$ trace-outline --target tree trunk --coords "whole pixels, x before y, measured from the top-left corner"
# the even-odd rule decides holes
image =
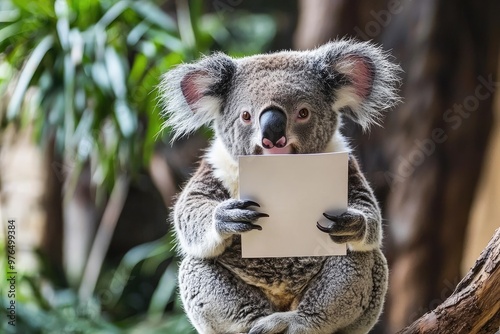
[[[422,333],[431,334],[461,334],[498,333],[500,327],[500,229],[498,229],[488,245],[483,251],[472,268],[459,284],[451,296],[434,310],[426,314],[408,327],[397,334],[418,334]]]
[[[332,37],[347,34],[362,39],[373,39],[392,51],[397,62],[401,64],[405,73],[401,93],[405,101],[398,109],[387,114],[383,128],[375,128],[368,134],[362,134],[358,128],[349,123],[344,132],[351,138],[364,170],[382,204],[387,238],[385,251],[391,267],[387,307],[384,313],[386,319],[385,332],[393,334],[445,300],[461,277],[460,270],[465,233],[474,196],[484,157],[492,122],[492,103],[497,84],[496,72],[499,49],[500,22],[495,16],[500,10],[500,2],[492,0],[479,3],[469,0],[432,0],[397,2],[365,1],[351,1],[348,5],[334,7],[345,12],[325,15],[352,21],[350,29],[330,33]],[[299,45],[303,48],[313,47],[303,40]],[[311,20],[306,26],[317,24]],[[304,7],[310,1],[302,1]]]

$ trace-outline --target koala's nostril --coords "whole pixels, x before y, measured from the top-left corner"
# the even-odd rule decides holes
[[[285,113],[280,110],[269,109],[264,111],[261,115],[259,119],[262,137],[262,145],[267,149],[272,148],[275,146],[279,148],[285,147],[287,142],[286,135],[286,131],[287,119]]]
[[[262,141],[262,146],[263,144],[264,148],[269,149],[274,147],[273,143],[268,139],[267,138],[263,138]]]
[[[282,136],[275,144],[276,147],[281,148],[285,147],[287,142],[287,140],[285,136]]]

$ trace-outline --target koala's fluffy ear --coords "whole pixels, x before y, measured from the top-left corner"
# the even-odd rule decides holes
[[[326,44],[314,51],[314,63],[319,69],[324,80],[333,94],[335,94],[332,108],[349,117],[362,126],[363,130],[367,130],[372,124],[378,124],[381,116],[381,111],[392,107],[399,102],[397,91],[399,84],[399,77],[400,67],[390,62],[386,53],[379,47],[367,42],[356,42],[352,40],[341,40]]]
[[[191,133],[203,125],[211,122],[219,114],[226,95],[230,88],[232,78],[236,69],[236,65],[231,58],[221,53],[217,53],[203,58],[195,64],[182,64],[171,70],[164,75],[160,86],[166,119],[164,127],[172,127],[174,134],[174,139],[184,134]]]

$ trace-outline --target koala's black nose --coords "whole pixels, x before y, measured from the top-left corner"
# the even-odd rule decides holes
[[[286,129],[287,119],[285,114],[283,111],[274,109],[268,109],[263,112],[260,117],[260,125],[262,136],[262,144],[264,148],[269,149],[275,147],[281,148],[286,146],[287,141],[286,134]]]

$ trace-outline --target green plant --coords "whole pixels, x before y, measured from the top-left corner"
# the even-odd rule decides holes
[[[2,118],[3,125],[14,121],[21,124],[34,120],[39,140],[44,143],[53,136],[59,154],[65,154],[79,171],[84,162],[90,161],[94,180],[103,191],[109,191],[120,173],[134,172],[148,162],[160,125],[157,107],[156,94],[151,94],[158,83],[161,73],[198,51],[181,40],[174,20],[151,1],[118,1],[14,0],[2,8],[3,21],[0,30],[0,51],[3,55],[2,66],[10,67],[15,75],[3,84],[14,86]],[[63,175],[69,166],[52,166]],[[78,173],[71,173],[74,178],[78,178]]]

